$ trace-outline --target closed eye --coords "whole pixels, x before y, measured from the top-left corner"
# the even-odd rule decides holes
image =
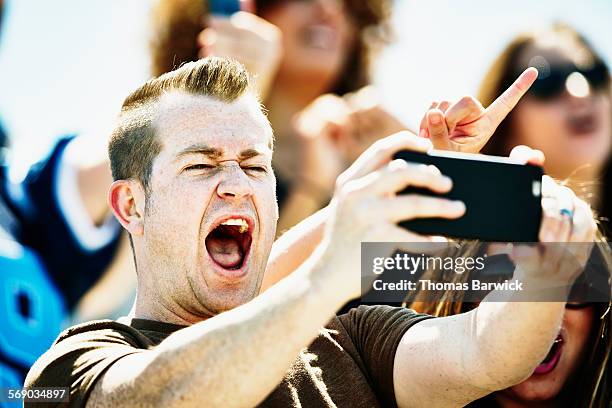
[[[267,168],[262,166],[243,166],[242,168],[249,171],[263,172],[267,172]]]
[[[215,167],[214,165],[208,164],[196,164],[194,165],[186,166],[184,170],[189,171],[202,170],[211,169]]]

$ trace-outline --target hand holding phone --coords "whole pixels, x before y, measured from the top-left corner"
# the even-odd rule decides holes
[[[452,220],[444,219],[418,219],[400,223],[400,225],[412,231],[428,235],[435,234],[458,238],[475,239],[492,242],[537,242],[542,215],[541,192],[543,171],[541,167],[529,164],[520,164],[508,158],[462,153],[457,153],[433,150],[427,153],[404,151],[396,153],[394,157],[414,163],[433,164],[445,175],[453,179],[453,188],[447,193],[438,196],[463,201],[466,206],[466,213],[460,218]],[[426,189],[409,187],[397,194],[415,193],[432,196],[436,194]]]

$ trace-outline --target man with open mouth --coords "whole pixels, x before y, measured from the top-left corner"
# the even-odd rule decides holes
[[[565,303],[485,302],[474,311],[446,318],[431,319],[407,309],[382,306],[362,306],[338,317],[334,314],[344,303],[360,295],[360,243],[366,241],[394,241],[405,250],[444,238],[419,236],[395,225],[400,220],[422,217],[458,218],[466,211],[462,203],[434,197],[394,194],[409,184],[441,192],[449,191],[452,181],[432,167],[389,160],[398,149],[425,150],[431,147],[430,141],[402,133],[378,141],[341,176],[323,228],[318,224],[289,250],[297,258],[313,241],[320,242],[304,261],[289,268],[292,273],[260,294],[265,269],[283,268],[278,253],[269,261],[278,215],[275,196],[275,178],[271,166],[273,143],[272,131],[241,64],[221,58],[205,58],[151,80],[127,97],[108,148],[115,181],[109,191],[109,203],[116,217],[130,235],[138,278],[137,298],[131,316],[114,321],[89,322],[66,330],[32,368],[26,381],[26,387],[69,387],[69,406],[114,407],[250,407],[254,406],[293,407],[459,406],[521,381],[542,361],[556,337]],[[559,188],[550,195],[574,209],[574,217],[561,216],[557,207],[543,221],[545,236],[557,241],[592,241],[594,226],[589,208],[566,189]],[[518,101],[534,77],[528,73],[494,111],[497,124]],[[575,278],[576,271],[565,271],[544,278],[566,284]]]

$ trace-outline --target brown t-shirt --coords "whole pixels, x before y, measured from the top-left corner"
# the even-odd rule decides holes
[[[262,403],[261,407],[396,407],[393,384],[393,368],[395,353],[403,334],[414,324],[429,317],[404,308],[395,308],[387,306],[361,306],[343,315],[334,317],[311,344],[301,352],[279,385]],[[121,320],[117,321],[96,321],[75,326],[63,332],[58,338],[50,350],[39,359],[28,375],[26,387],[70,387],[70,406],[84,406],[97,381],[111,365],[123,357],[134,353],[145,352],[157,345],[172,333],[185,327],[176,325],[143,319]]]

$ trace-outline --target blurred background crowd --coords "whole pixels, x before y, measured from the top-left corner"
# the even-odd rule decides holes
[[[525,2],[374,0],[259,0],[242,2],[243,11],[228,17],[210,14],[207,0],[57,0],[0,0],[3,9],[0,43],[0,118],[1,122],[0,213],[0,387],[19,386],[27,369],[63,328],[78,321],[117,317],[130,311],[135,279],[129,246],[106,207],[107,188],[111,180],[106,159],[106,142],[124,97],[145,79],[209,54],[238,58],[253,74],[276,136],[274,164],[280,212],[278,235],[328,203],[337,175],[375,140],[404,129],[418,130],[421,117],[435,100],[442,110],[462,95],[473,94],[487,107],[528,66],[536,66],[541,74],[530,92],[500,127],[483,152],[507,157],[512,147],[522,143],[545,152],[547,173],[567,183],[591,203],[605,232],[612,207],[609,166],[612,136],[612,115],[609,64],[612,57],[612,3],[606,0]]]

